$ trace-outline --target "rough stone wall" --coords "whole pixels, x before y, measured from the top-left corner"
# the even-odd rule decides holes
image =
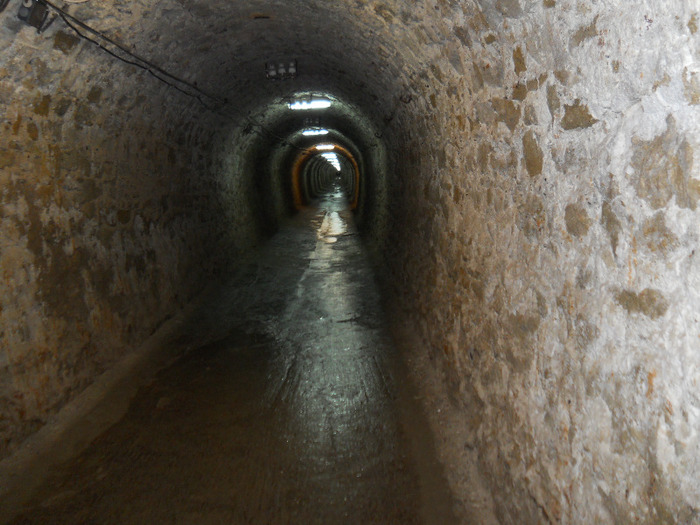
[[[699,6],[690,2],[582,2],[562,0],[507,1],[493,2],[440,2],[406,45],[406,55],[423,45],[424,68],[413,71],[392,126],[391,247],[387,253],[398,295],[448,382],[455,402],[468,421],[468,435],[452,436],[468,448],[479,450],[480,466],[493,494],[497,516],[502,523],[700,523],[700,397],[700,291],[699,236],[700,148]]]
[[[224,172],[209,151],[216,121],[193,101],[134,68],[115,60],[56,25],[41,36],[9,15],[4,17],[0,35],[4,50],[0,58],[0,272],[0,459],[12,452],[23,439],[43,425],[51,415],[94,380],[96,376],[145,339],[197,292],[226,252],[213,249],[224,238],[246,244],[254,233],[222,213],[246,197],[221,190],[235,174]]]
[[[383,249],[396,293],[444,375],[469,430],[451,438],[478,452],[502,523],[693,522],[700,507],[698,360],[700,355],[698,237],[700,82],[698,67],[700,7],[689,1],[468,0],[341,2],[287,1],[257,9],[258,3],[215,0],[187,4],[136,0],[128,5],[87,2],[70,8],[85,19],[201,85],[248,108],[281,94],[287,88],[260,82],[263,63],[299,50],[299,89],[322,90],[353,101],[373,120],[361,145],[368,158],[360,222],[372,247]],[[0,130],[0,458],[134,344],[138,344],[197,290],[207,273],[254,243],[261,225],[258,183],[241,175],[282,160],[258,163],[267,146],[238,122],[225,124],[185,97],[78,40],[58,21],[42,36],[19,22],[7,9],[0,20],[0,106],[3,115]]]
[[[261,239],[275,229],[276,220],[284,212],[278,205],[264,206],[261,193],[279,194],[275,180],[267,181],[271,174],[261,168],[260,151],[265,149],[264,137],[257,133],[252,132],[250,126],[237,122],[224,127],[216,133],[212,140],[212,147],[209,153],[211,160],[211,170],[215,175],[216,184],[212,193],[208,196],[214,204],[215,220],[217,224],[214,228],[221,255],[226,257],[228,261],[222,271],[227,272],[235,265],[237,256],[242,256],[256,245]]]

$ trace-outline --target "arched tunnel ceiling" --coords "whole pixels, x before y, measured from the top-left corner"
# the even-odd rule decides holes
[[[699,358],[700,322],[698,244],[700,121],[700,11],[688,0],[583,2],[579,0],[326,0],[244,1],[66,0],[65,10],[139,55],[215,97],[206,106],[75,37],[61,19],[41,34],[17,18],[18,0],[7,3],[0,24],[0,102],[5,120],[0,128],[0,262],[4,287],[0,297],[0,422],[0,459],[6,457],[87,385],[201,293],[211,277],[237,267],[289,213],[290,170],[301,148],[317,140],[295,141],[303,114],[286,109],[284,96],[297,92],[329,93],[344,102],[325,114],[334,141],[354,144],[365,160],[356,220],[398,316],[414,327],[421,342],[415,353],[433,371],[459,417],[446,458],[463,461],[466,446],[479,461],[503,523],[648,522],[690,522],[699,512],[697,440],[689,442],[687,428],[700,428]],[[280,83],[265,79],[265,61],[298,59],[298,78]],[[454,486],[464,488],[464,470],[456,469]]]
[[[339,139],[347,144],[348,141],[357,148],[368,149],[374,147],[381,136],[381,127],[377,125],[363,109],[338,98],[332,96],[332,105],[328,108],[320,110],[300,111],[290,110],[287,103],[294,99],[294,94],[278,98],[260,107],[260,111],[251,113],[251,123],[259,122],[265,125],[265,129],[273,138],[292,139],[295,147],[305,148],[316,143]],[[307,137],[298,134],[304,129],[310,127],[319,127],[329,130],[329,136],[315,136]],[[323,97],[323,92],[317,92]]]
[[[402,94],[415,70],[427,67],[430,54],[439,50],[419,45],[420,35],[414,28],[426,16],[450,6],[403,5],[399,2],[370,3],[345,1],[340,2],[274,1],[235,2],[207,1],[185,2],[181,0],[122,2],[107,5],[89,0],[83,3],[64,6],[72,15],[119,42],[134,52],[213,97],[203,97],[204,102],[227,120],[237,122],[247,119],[260,132],[268,135],[257,151],[282,145],[303,127],[307,117],[318,117],[320,126],[336,131],[336,138],[360,160],[360,153],[368,154],[381,142],[382,132],[393,116]],[[290,111],[286,104],[298,93],[330,94],[337,99],[332,107],[322,112]],[[298,73],[294,79],[274,82],[266,78],[265,63],[296,60]],[[293,141],[293,148],[305,148],[317,141],[304,137]],[[146,77],[146,82],[153,83],[157,80]]]
[[[193,83],[203,90],[236,106],[246,108],[298,90],[315,90],[331,92],[340,97],[363,106],[379,109],[393,92],[404,68],[401,56],[396,52],[403,36],[421,16],[422,5],[393,7],[388,4],[359,2],[285,1],[254,1],[248,2],[171,0],[160,2],[142,0],[137,2],[122,1],[107,5],[91,1],[69,8],[73,15],[112,36],[165,69]],[[266,79],[264,69],[265,61],[298,59],[298,78],[288,82],[271,82]]]

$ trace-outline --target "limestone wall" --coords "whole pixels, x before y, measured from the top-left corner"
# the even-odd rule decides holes
[[[215,0],[186,4],[135,0],[128,5],[88,2],[68,7],[78,16],[229,103],[216,112],[78,39],[59,19],[41,36],[7,9],[0,15],[0,272],[0,458],[5,455],[118,358],[145,339],[196,292],[212,273],[232,266],[288,208],[288,179],[278,168],[294,163],[288,138],[302,125],[289,116],[282,98],[299,91],[330,93],[345,102],[330,124],[362,151],[363,179],[358,219],[370,251],[383,259],[396,313],[417,330],[464,430],[435,427],[441,444],[474,451],[502,523],[699,522],[700,482],[699,446],[700,270],[697,262],[700,184],[700,7],[696,1],[467,0],[340,2],[290,0],[258,9],[250,3]],[[264,77],[264,62],[296,53],[300,76],[292,84],[270,83]],[[448,474],[461,472],[447,454]]]
[[[428,40],[441,45],[422,48],[432,59],[412,72],[393,125],[392,242],[387,255],[397,281],[397,300],[409,309],[434,361],[442,368],[454,401],[468,423],[468,434],[451,436],[465,447],[475,449],[494,498],[497,517],[504,523],[552,523],[697,522],[700,509],[700,399],[697,394],[700,377],[700,265],[698,261],[700,109],[698,5],[690,2],[511,1],[440,3],[406,48],[416,48]]]
[[[164,321],[201,290],[207,279],[224,258],[226,251],[214,249],[222,242],[228,249],[235,241],[245,248],[255,233],[245,223],[221,212],[245,201],[246,196],[225,189],[234,175],[209,149],[217,120],[197,103],[135,68],[116,61],[58,26],[41,35],[4,13],[2,38],[5,48],[0,56],[0,274],[0,459],[13,451],[17,445],[119,358],[139,345]]]

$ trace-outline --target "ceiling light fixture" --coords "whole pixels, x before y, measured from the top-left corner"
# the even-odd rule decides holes
[[[314,136],[325,135],[329,133],[330,132],[326,129],[314,128],[309,128],[311,129],[306,129],[301,132],[305,136]]]
[[[323,98],[318,98],[308,97],[298,99],[293,102],[289,103],[288,107],[293,110],[304,110],[319,109],[323,109],[327,108],[331,106],[331,100]]]
[[[319,144],[315,146],[315,149],[321,151],[327,150],[331,150],[335,149],[335,145],[333,144]]]
[[[324,153],[320,155],[337,170],[335,171],[340,171],[341,169],[340,163],[338,157],[336,153]]]

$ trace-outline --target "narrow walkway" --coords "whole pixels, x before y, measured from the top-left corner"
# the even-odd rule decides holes
[[[28,508],[14,523],[187,524],[232,523],[401,523],[444,522],[450,507],[446,486],[436,486],[436,476],[423,476],[421,464],[435,461],[417,443],[410,435],[414,425],[423,426],[418,407],[406,407],[413,397],[398,391],[404,380],[382,325],[379,303],[371,271],[339,189],[296,218],[270,241],[260,258],[218,291],[181,335],[196,347],[140,391],[124,418],[95,441],[77,460],[56,470]],[[401,415],[416,410],[414,420],[403,422]]]

